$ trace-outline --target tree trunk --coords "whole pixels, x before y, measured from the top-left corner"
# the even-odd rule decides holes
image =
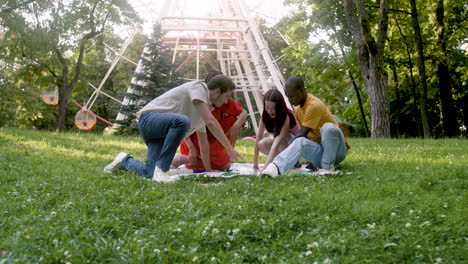
[[[88,41],[89,40],[103,33],[108,16],[103,20],[101,29],[98,31],[95,22],[94,13],[98,5],[99,1],[96,1],[89,16],[90,16],[89,20],[92,25],[91,31],[84,35],[79,44],[79,54],[74,67],[74,74],[73,78],[69,81],[68,79],[69,75],[69,65],[67,61],[58,47],[54,47],[54,52],[56,55],[62,66],[62,76],[61,87],[59,91],[59,99],[58,116],[55,127],[56,131],[63,131],[65,127],[66,112],[70,96],[73,89],[76,85],[80,77],[83,64],[83,60],[85,51],[85,47]]]
[[[392,64],[391,67],[393,75],[393,79],[395,84],[395,101],[397,105],[400,105],[401,101],[399,89],[398,77],[397,68],[395,64]],[[396,120],[395,118],[396,133],[397,137],[400,137],[400,124],[399,120],[401,112],[402,111],[397,110],[398,114]]]
[[[388,138],[391,136],[390,127],[390,113],[388,100],[387,81],[387,74],[384,68],[383,58],[388,26],[388,0],[381,0],[379,24],[376,41],[372,35],[371,27],[367,10],[365,8],[363,0],[344,0],[344,5],[347,22],[356,44],[361,72],[368,94],[371,112],[372,126],[371,136],[375,138]]]
[[[408,67],[410,74],[411,84],[412,84],[411,88],[413,99],[412,112],[417,112],[417,110],[419,103],[419,96],[417,96],[416,90],[416,83],[414,77],[413,69],[414,63],[413,65],[410,48],[406,37],[403,33],[399,25],[398,20],[396,20],[396,23],[400,33],[404,41],[408,58]],[[413,117],[416,123],[416,127],[418,128],[418,136],[421,136],[420,129],[419,114],[415,114]]]
[[[445,34],[444,13],[444,7],[443,0],[438,0],[438,6],[436,10],[436,16],[438,24],[438,28],[435,33],[436,35],[436,41],[437,45],[441,52],[441,55],[439,56],[438,69],[439,86],[441,105],[442,116],[442,120],[444,131],[446,136],[451,137],[457,136],[458,132],[458,127],[452,95],[452,82],[447,61],[447,50]]]
[[[63,56],[61,51],[57,48],[53,49],[56,55],[62,65],[62,77],[61,86],[59,90],[59,96],[58,115],[55,126],[55,130],[58,132],[64,131],[65,127],[66,112],[68,105],[68,101],[70,97],[71,93],[73,89],[76,85],[79,79],[81,72],[82,67],[86,41],[96,35],[94,31],[93,34],[89,34],[85,36],[80,45],[80,49],[78,58],[75,66],[74,75],[73,79],[68,83],[69,68],[67,60]]]
[[[348,75],[349,75],[352,81],[358,101],[361,115],[361,119],[362,118],[365,130],[366,137],[369,137],[369,129],[367,123],[365,114],[360,94],[359,89],[354,78],[354,77],[351,72],[348,71]]]
[[[66,112],[68,105],[68,100],[69,100],[72,88],[65,83],[62,83],[62,84],[59,90],[59,98],[58,111],[58,115],[55,126],[55,130],[58,132],[64,131],[65,127],[66,116]]]
[[[410,0],[411,4],[411,13],[412,21],[415,37],[417,47],[417,51],[419,58],[418,62],[419,76],[419,82],[420,106],[422,121],[423,126],[424,138],[431,138],[431,131],[428,114],[427,107],[427,87],[425,65],[425,61],[424,56],[422,39],[419,25],[417,8],[416,5],[416,0]]]

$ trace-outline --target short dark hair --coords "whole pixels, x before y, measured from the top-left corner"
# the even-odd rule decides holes
[[[209,71],[205,79],[205,83],[207,83],[214,77],[218,75],[223,75],[223,72],[216,70],[213,69]]]
[[[235,85],[231,78],[228,77],[224,75],[217,75],[212,78],[211,79],[207,84],[209,90],[213,90],[217,88],[220,88],[221,93],[225,93],[225,92],[234,90],[235,89]]]
[[[304,82],[303,78],[299,76],[292,76],[288,78],[285,84],[285,88],[286,90],[295,89],[305,89]]]

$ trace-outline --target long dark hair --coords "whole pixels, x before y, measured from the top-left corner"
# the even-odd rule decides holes
[[[296,127],[296,121],[293,112],[287,108],[284,97],[279,91],[274,89],[270,89],[264,96],[264,100],[263,101],[264,107],[262,115],[262,120],[265,125],[267,131],[271,133],[275,136],[279,135],[282,127],[286,119],[286,116],[289,116],[290,122],[290,128]],[[275,118],[271,118],[269,114],[267,113],[265,108],[266,104],[266,100],[275,103],[275,110],[276,114]]]

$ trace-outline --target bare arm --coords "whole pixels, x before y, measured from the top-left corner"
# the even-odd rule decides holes
[[[290,121],[288,116],[285,120],[281,129],[280,134],[275,137],[270,151],[267,160],[264,165],[265,169],[268,166],[279,153],[278,148],[282,141],[286,139],[289,134]]]
[[[230,129],[227,134],[228,134],[230,142],[233,144],[235,143],[238,138],[240,129],[245,122],[248,116],[248,114],[244,108],[241,113],[237,116],[237,120],[236,121]]]
[[[226,150],[231,159],[232,160],[243,159],[238,152],[234,149],[229,140],[224,133],[223,129],[221,127],[218,122],[211,113],[211,112],[207,104],[199,100],[195,100],[194,103],[197,110],[200,114],[206,125],[210,131],[218,140],[222,144]]]
[[[260,118],[260,122],[256,137],[254,151],[254,155],[253,168],[255,169],[259,169],[258,165],[259,149],[258,145],[259,141],[263,139],[265,127],[263,122]]]
[[[307,127],[301,126],[301,129],[298,135],[297,134],[295,138],[303,137],[307,137],[308,134],[311,130],[311,128]]]
[[[210,154],[210,150],[208,141],[207,136],[207,134],[208,133],[196,131],[197,134],[200,147],[200,154],[203,164],[204,167],[206,171],[212,171],[211,165]]]
[[[199,155],[198,151],[195,147],[190,136],[186,138],[185,141],[189,150],[189,161],[192,166],[197,166],[198,161],[197,159]]]

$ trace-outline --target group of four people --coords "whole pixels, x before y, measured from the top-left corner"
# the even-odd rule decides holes
[[[171,166],[176,167],[183,164],[192,169],[202,171],[227,170],[230,166],[230,161],[244,159],[234,148],[241,127],[248,115],[241,105],[233,100],[230,96],[235,87],[232,80],[218,71],[211,71],[204,81],[192,81],[172,89],[151,101],[137,113],[139,132],[148,148],[146,162],[142,162],[123,152],[119,153],[112,163],[103,168],[105,173],[111,173],[118,169],[129,170],[158,182],[175,182],[180,178],[176,175],[170,177],[167,173]],[[261,174],[274,177],[284,174],[300,162],[301,158],[307,160],[312,168],[333,171],[334,166],[345,159],[349,145],[328,107],[319,99],[306,91],[303,79],[298,76],[292,76],[285,83],[285,93],[291,104],[295,106],[295,113],[288,109],[283,95],[277,90],[268,90],[264,97],[264,108],[256,138],[253,168],[261,170]],[[265,163],[261,168],[258,163],[259,151],[268,156]],[[264,138],[265,130],[273,135]],[[179,144],[181,154],[176,154]]]

